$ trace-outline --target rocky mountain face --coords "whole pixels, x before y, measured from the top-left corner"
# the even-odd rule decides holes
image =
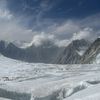
[[[62,64],[76,64],[80,63],[80,60],[82,55],[86,50],[89,46],[91,44],[89,42],[84,40],[84,39],[80,40],[76,40],[72,41],[73,42],[69,44],[62,52],[57,58],[55,62],[55,63]]]
[[[81,63],[86,64],[96,63],[100,63],[100,38],[97,38],[90,46],[88,49],[81,58]]]

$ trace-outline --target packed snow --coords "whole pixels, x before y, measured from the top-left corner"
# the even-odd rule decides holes
[[[87,65],[60,65],[52,64],[34,63],[27,63],[11,59],[5,57],[1,55],[0,56],[0,100],[100,100],[100,66],[99,64]]]

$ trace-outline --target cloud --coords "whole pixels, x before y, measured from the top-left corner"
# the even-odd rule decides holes
[[[61,40],[57,38],[54,34],[50,34],[49,32],[49,34],[42,32],[43,33],[36,34],[34,35],[32,41],[27,45],[25,46],[28,47],[34,45],[37,47],[43,45],[45,43],[50,43],[56,46],[60,47],[64,47],[68,45],[72,40],[72,37],[71,39],[67,39]]]
[[[64,40],[60,40],[57,38],[56,37],[54,34],[49,34],[51,33],[47,34],[43,32],[42,33],[34,35],[33,39],[32,40],[32,41],[25,47],[34,45],[38,47],[39,46],[43,45],[45,43],[50,43],[54,45],[59,47],[63,47],[67,46],[70,42],[70,41],[66,39]]]
[[[27,46],[36,45],[34,46],[39,46],[46,42],[50,42],[54,43],[55,41],[55,36],[52,34],[47,34],[43,32],[42,33],[34,35],[32,40],[30,44]]]
[[[67,20],[67,21],[62,24],[63,25],[58,26],[54,32],[55,33],[59,34],[64,33],[70,33],[68,34],[75,32],[76,31],[77,32],[80,28],[77,24],[76,22],[75,24],[75,22],[71,20]]]
[[[72,39],[72,40],[83,39],[89,39],[92,35],[93,37],[93,33],[94,33],[92,28],[84,28],[84,29],[79,31],[79,32],[73,34]]]
[[[8,20],[12,18],[13,17],[8,10],[4,9],[0,9],[0,18],[3,19],[7,19]]]
[[[78,25],[80,24],[76,21],[72,20],[68,20],[63,23],[61,24],[56,25],[58,24],[53,24],[56,26],[50,28],[52,29],[49,29],[53,31],[51,33],[55,34],[58,39],[64,40],[72,38],[73,34],[74,33],[75,33],[81,30],[81,25]],[[52,24],[52,26],[53,26],[53,25]]]
[[[96,39],[99,35],[100,37],[100,25],[99,27],[100,19],[100,14],[96,14],[96,15],[89,16],[85,18],[80,20],[81,19],[77,19],[71,20],[72,19],[68,20],[67,20],[63,23],[53,27],[51,30],[52,30],[52,34],[53,32],[56,36],[57,37],[60,39],[66,41],[64,40],[69,40],[74,39],[72,40],[79,39],[83,39],[81,38],[87,39],[91,40],[89,41]]]
[[[49,2],[51,0],[47,0],[41,1],[41,3],[35,9],[32,5],[31,7],[25,3],[25,5],[24,3],[25,9],[23,10],[28,9],[28,11],[33,10],[34,10],[38,13],[33,14],[34,13],[33,11],[32,15],[28,16],[28,18],[25,16],[24,15],[22,16],[18,15],[16,18],[16,15],[7,8],[7,5],[6,0],[0,0],[0,39],[11,41],[18,40],[28,41],[28,42],[32,40],[33,41],[29,44],[31,45],[34,44],[37,46],[38,46],[47,41],[51,41],[52,42],[59,47],[68,45],[72,40],[86,38],[84,39],[89,39],[93,40],[95,38],[99,35],[100,35],[100,25],[99,27],[100,21],[100,14],[96,14],[82,19],[64,19],[63,21],[60,19],[59,18],[56,22],[53,18],[43,18],[43,15],[50,10],[51,10],[54,5],[50,5]],[[32,27],[27,27],[28,25],[26,24],[32,24]],[[25,21],[28,19],[32,21],[30,22],[29,20],[29,23]],[[30,19],[33,18],[32,20]],[[33,20],[34,19],[36,20]]]
[[[49,8],[47,7],[48,3],[49,2],[44,1],[46,2],[41,2],[41,10],[38,12],[37,17],[37,23],[34,27],[33,25],[32,29],[28,27],[26,27],[27,22],[23,22],[27,19],[25,16],[18,16],[16,17],[13,13],[13,12],[8,9],[7,5],[8,1],[6,3],[6,0],[1,0],[0,3],[0,40],[14,41],[18,40],[17,41],[19,40],[20,41],[24,40],[22,41],[28,41],[28,42],[32,40],[32,37],[33,37],[35,42],[37,41],[34,39],[38,39],[39,38],[42,42],[44,38],[44,42],[45,41],[44,36],[44,34],[40,34],[43,32],[33,31],[33,30],[35,26],[37,27],[40,26],[42,27],[42,23],[38,21],[42,20],[41,19],[41,16],[43,15],[40,15],[46,11],[48,10],[45,8],[48,8],[49,10],[50,6]],[[51,38],[51,34],[50,36],[46,35],[46,37],[49,37],[46,40]],[[32,36],[36,35],[35,37]],[[37,42],[36,44],[38,44]],[[31,22],[32,24],[32,21]]]
[[[28,41],[26,40],[30,41],[31,39],[31,35],[32,37],[35,32],[31,32],[33,31],[30,29],[28,29],[20,24],[21,19],[15,17],[9,10],[8,8],[7,10],[7,7],[6,0],[1,0],[0,3],[1,7],[0,5],[0,40],[14,41],[15,40],[24,40]]]
[[[95,34],[94,32],[95,35],[97,31],[100,30],[100,25],[99,27],[100,23],[100,13],[96,13],[98,14],[94,14],[83,19],[78,23],[83,27],[89,27],[95,30]]]
[[[0,3],[0,19],[7,19],[7,20],[11,19],[12,15],[13,14],[10,14],[9,10],[6,9],[6,4],[7,6],[6,0],[1,0]]]
[[[63,40],[60,40],[56,39],[55,45],[59,47],[65,47],[71,43],[71,41],[67,39]]]
[[[11,20],[5,20],[7,21],[3,20],[0,19],[0,38],[1,40],[5,40],[9,41],[20,40],[18,41],[23,40],[30,41],[32,36],[33,36],[34,32],[33,33],[31,29],[28,29],[20,25],[18,20],[13,19]]]

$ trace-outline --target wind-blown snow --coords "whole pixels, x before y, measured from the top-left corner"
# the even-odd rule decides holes
[[[62,65],[50,64],[36,63],[38,64],[32,63],[27,63],[11,59],[5,57],[1,55],[0,56],[0,98],[1,96],[0,100],[95,100],[100,100],[100,66],[99,64],[87,65]]]

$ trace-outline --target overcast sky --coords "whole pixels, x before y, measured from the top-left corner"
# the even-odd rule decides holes
[[[0,40],[10,40],[8,41],[19,40],[30,41],[32,40],[34,42],[41,40],[41,39],[44,40],[50,39],[51,40],[55,40],[59,41],[59,44],[63,44],[69,41],[69,40],[76,39],[86,38],[87,39],[93,39],[97,38],[100,34],[100,0],[0,0]]]

